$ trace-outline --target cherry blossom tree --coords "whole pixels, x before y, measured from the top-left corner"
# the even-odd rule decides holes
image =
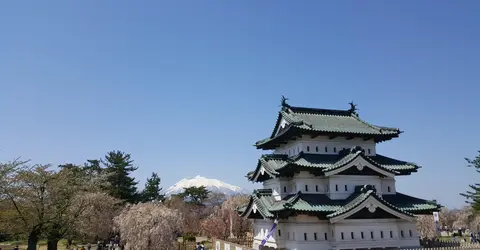
[[[478,219],[475,218],[479,217],[474,213],[474,209],[470,206],[466,206],[458,211],[456,220],[454,221],[453,226],[455,229],[464,228],[474,229],[477,230],[478,224]]]
[[[444,227],[445,227],[449,230],[451,230],[453,228],[453,224],[457,219],[459,212],[459,210],[455,209],[452,210],[447,208],[442,208],[439,214],[439,216],[440,224]]]
[[[425,238],[433,238],[437,236],[437,232],[435,226],[433,218],[433,215],[418,215],[416,219],[416,223],[417,229],[420,235]]]
[[[184,198],[174,195],[165,201],[166,206],[172,209],[179,211],[183,216],[183,223],[181,231],[183,235],[198,235],[201,229],[199,221],[206,217],[211,213],[210,207],[196,204],[184,201]]]
[[[81,206],[81,204],[85,204],[84,210],[77,218],[73,224],[75,229],[73,236],[77,239],[81,239],[89,241],[96,241],[99,239],[105,239],[112,235],[113,229],[113,221],[116,215],[120,213],[120,208],[121,200],[120,200],[105,193],[96,192],[98,193],[86,193],[75,201],[75,207]]]
[[[125,242],[125,250],[145,250],[168,249],[174,248],[177,237],[182,227],[182,216],[177,209],[171,209],[159,203],[140,203],[135,205],[128,205],[114,220],[116,226],[121,236],[122,242]]]
[[[247,231],[248,233],[251,229],[251,222],[239,216],[237,212],[236,213],[236,208],[240,205],[247,203],[249,198],[246,195],[230,196],[221,206],[215,208],[213,213],[209,216],[203,220],[201,224],[202,230],[208,237],[225,238],[237,236],[244,236]]]

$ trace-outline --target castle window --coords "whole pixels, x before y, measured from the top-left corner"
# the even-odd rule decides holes
[[[336,153],[336,147],[333,148],[334,153]]]
[[[328,240],[328,233],[324,233],[324,236],[325,240]]]
[[[319,152],[319,149],[317,145],[316,148],[316,152]]]
[[[383,235],[383,231],[380,231],[380,235],[382,239],[384,236]]]
[[[308,192],[308,185],[305,185],[305,192]]]
[[[393,231],[390,231],[390,238],[393,238]]]
[[[371,149],[368,149],[368,154],[371,154]]]
[[[372,230],[370,233],[371,239],[374,239],[374,232]]]
[[[310,147],[308,145],[307,147],[307,152],[311,151],[310,150]]]
[[[328,147],[325,147],[325,152],[328,152]]]
[[[402,239],[404,237],[404,233],[402,229],[400,232]]]
[[[307,241],[307,233],[304,233],[304,240]]]
[[[315,189],[317,193],[318,191],[318,185],[315,185]]]
[[[344,234],[345,233],[341,232],[341,239],[344,240]]]
[[[345,191],[348,191],[348,186],[346,184],[344,187]]]
[[[409,230],[409,236],[412,237],[413,235],[412,230]]]
[[[286,194],[287,190],[287,187],[285,186],[284,185],[283,190]]]
[[[335,187],[335,190],[338,191],[338,185],[336,183]]]
[[[278,233],[279,238],[281,235],[281,230],[279,228]]]
[[[391,189],[389,185],[387,188],[388,192],[391,192]]]
[[[317,233],[314,233],[314,240],[317,240]]]
[[[351,239],[355,239],[354,234],[354,232],[351,232]]]
[[[364,239],[364,234],[365,233],[361,232],[361,239]]]

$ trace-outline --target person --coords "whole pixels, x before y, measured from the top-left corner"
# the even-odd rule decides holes
[[[205,243],[201,243],[201,248],[202,250],[206,250],[206,248],[204,244]]]
[[[87,250],[91,250],[91,245],[90,242],[87,246]]]
[[[12,250],[19,250],[19,246],[18,245]]]
[[[86,250],[84,246],[83,247],[82,245],[81,250]]]
[[[200,243],[201,242],[197,242],[195,249],[196,250],[202,250]]]

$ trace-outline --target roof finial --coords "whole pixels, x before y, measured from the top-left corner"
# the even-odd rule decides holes
[[[289,105],[285,102],[289,99],[287,98],[283,95],[282,94],[281,102],[281,106],[284,107],[289,107]]]
[[[356,111],[359,109],[357,109],[357,105],[353,103],[355,102],[352,101],[348,104],[350,105],[350,109],[348,111],[352,113],[355,113],[356,115]]]

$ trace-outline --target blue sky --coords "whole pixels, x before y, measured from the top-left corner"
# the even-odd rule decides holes
[[[405,132],[400,138],[378,145],[378,153],[423,165],[419,173],[397,180],[399,191],[425,198],[438,200],[447,206],[458,207],[464,204],[458,193],[467,189],[468,184],[478,182],[479,174],[466,166],[464,157],[474,157],[480,148],[479,87],[480,48],[479,44],[480,2],[476,1],[306,1],[294,3],[290,1],[86,1],[13,1],[0,3],[0,139],[0,160],[5,161],[20,156],[36,163],[83,163],[86,159],[102,157],[109,150],[118,149],[131,153],[139,169],[134,175],[142,183],[154,171],[160,173],[165,189],[183,177],[206,176],[251,189],[258,187],[245,181],[244,175],[254,168],[261,152],[252,146],[253,142],[268,136],[273,128],[282,94],[288,97],[291,105],[345,109],[352,100],[357,103],[362,118],[376,124],[401,128]]]

